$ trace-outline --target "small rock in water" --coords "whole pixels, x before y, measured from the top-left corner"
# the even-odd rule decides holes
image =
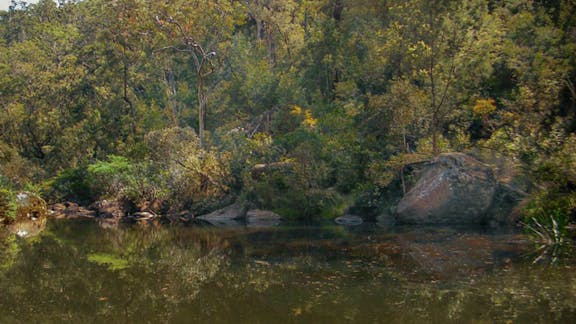
[[[363,219],[359,216],[355,215],[345,215],[339,217],[335,219],[335,222],[340,225],[347,226],[355,226],[359,225],[363,223]]]
[[[155,215],[149,212],[138,212],[133,214],[134,217],[139,220],[144,220],[151,219],[155,217]]]

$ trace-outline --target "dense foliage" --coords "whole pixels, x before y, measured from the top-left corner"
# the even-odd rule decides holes
[[[106,197],[127,198],[138,204],[154,204],[166,209],[196,208],[200,210],[224,197],[237,196],[296,217],[337,214],[348,200],[367,192],[377,192],[408,163],[448,151],[487,150],[510,157],[531,181],[535,202],[527,208],[532,217],[568,216],[576,207],[576,2],[568,0],[547,1],[443,0],[297,0],[213,1],[105,0],[61,1],[41,0],[38,4],[14,3],[8,12],[0,12],[0,184],[13,190],[35,185],[51,199],[97,200]]]

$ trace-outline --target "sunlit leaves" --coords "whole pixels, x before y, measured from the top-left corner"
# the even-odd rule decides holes
[[[490,98],[486,99],[477,99],[475,104],[473,108],[473,111],[474,115],[479,116],[481,117],[493,112],[496,110],[495,102],[493,98]]]
[[[291,109],[290,114],[301,120],[301,125],[307,128],[311,129],[315,127],[318,122],[315,118],[313,118],[311,110],[307,109],[303,109],[297,105],[293,105]]]

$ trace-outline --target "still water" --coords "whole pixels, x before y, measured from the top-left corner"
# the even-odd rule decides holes
[[[396,228],[392,230],[372,225],[357,228],[327,227],[282,227],[262,229],[244,228],[154,227],[129,227],[122,229],[102,229],[92,222],[52,221],[38,236],[22,239],[5,233],[0,236],[0,323],[365,323],[576,323],[576,261],[562,256],[562,251],[536,251],[534,245],[522,235],[508,230],[493,232],[480,229],[448,228]]]

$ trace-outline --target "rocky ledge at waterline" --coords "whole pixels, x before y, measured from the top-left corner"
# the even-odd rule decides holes
[[[280,224],[282,220],[282,217],[274,212],[256,209],[250,209],[248,204],[240,204],[236,203],[206,215],[199,216],[196,218],[215,226],[232,227],[245,225],[248,227],[265,227],[276,226]]]
[[[185,211],[175,214],[163,215],[159,215],[150,210],[137,210],[127,202],[102,200],[91,204],[87,209],[72,202],[67,202],[55,204],[49,207],[49,213],[50,217],[58,219],[77,219],[81,218],[94,219],[100,225],[105,228],[114,227],[121,223],[148,223],[159,220],[160,222],[189,224],[189,223],[212,226],[223,227],[235,227],[239,226],[256,227],[267,227],[280,225],[282,217],[270,211],[249,208],[249,204],[245,204],[235,203],[207,214],[196,217],[189,212]]]
[[[382,215],[378,219],[384,223],[413,224],[500,224],[512,222],[511,215],[512,210],[522,197],[522,193],[498,181],[491,167],[466,154],[460,153],[450,153],[438,156],[435,160],[418,165],[412,175],[415,179],[414,183],[400,200],[397,205],[394,212]]]

